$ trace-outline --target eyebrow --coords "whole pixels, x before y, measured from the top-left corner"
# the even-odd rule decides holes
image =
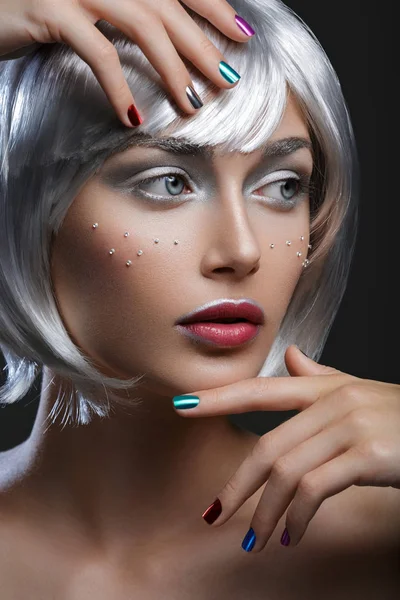
[[[156,138],[146,134],[139,134],[131,147],[137,146],[155,148],[165,150],[176,155],[186,155],[190,154],[211,160],[215,154],[215,149],[211,146],[192,143],[182,138],[178,139],[172,137]],[[312,144],[309,139],[301,137],[288,137],[269,142],[263,146],[262,158],[285,156],[295,152],[302,148],[306,148],[312,151]]]

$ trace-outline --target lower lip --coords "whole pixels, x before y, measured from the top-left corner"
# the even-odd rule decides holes
[[[199,322],[183,325],[178,325],[178,329],[184,330],[182,332],[197,340],[205,341],[220,346],[238,346],[256,337],[259,331],[261,326],[249,322],[231,323],[233,324],[224,323]]]

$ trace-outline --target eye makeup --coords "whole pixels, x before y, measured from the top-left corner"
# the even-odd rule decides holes
[[[294,207],[301,199],[309,193],[310,177],[307,173],[298,173],[286,170],[271,172],[263,181],[259,182],[255,191],[265,188],[275,188],[274,195],[266,193],[252,194],[254,197],[258,197],[261,202],[272,205],[283,210],[287,210]],[[142,178],[135,178],[126,184],[130,193],[139,196],[143,196],[156,203],[162,204],[181,203],[186,200],[191,198],[195,193],[182,192],[177,194],[168,193],[167,183],[171,184],[171,181],[167,182],[167,178],[174,178],[185,183],[184,188],[193,187],[191,181],[186,174],[179,171],[169,169],[157,176]],[[296,186],[296,191],[290,198],[284,197],[284,191],[287,192],[287,182],[295,182]],[[153,190],[158,184],[159,189],[164,187],[165,193],[160,193],[145,191],[142,186],[153,186]]]
[[[204,202],[217,193],[218,187],[215,171],[215,165],[211,162],[209,157],[201,155],[182,155],[178,156],[166,150],[141,148],[139,156],[135,159],[134,152],[130,162],[118,164],[101,171],[99,175],[102,182],[126,195],[131,194],[147,202],[158,204],[181,204],[184,200],[196,199]],[[243,189],[245,195],[251,194],[278,208],[285,209],[292,207],[298,202],[300,197],[304,196],[308,193],[312,170],[312,163],[310,149],[302,148],[291,154],[268,156],[256,165],[246,174]],[[289,180],[295,180],[299,182],[295,201],[288,198],[276,197],[276,192],[272,197],[267,194],[252,194],[252,192],[276,182],[275,189],[280,181],[282,186]],[[185,183],[193,192],[176,194],[168,193],[167,189],[162,187],[162,182],[174,176]],[[160,182],[157,186],[159,190],[166,190],[159,193],[155,193],[142,189],[156,184]]]

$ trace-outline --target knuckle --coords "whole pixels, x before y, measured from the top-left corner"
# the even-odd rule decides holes
[[[365,391],[363,386],[359,383],[351,382],[343,385],[340,389],[341,395],[347,405],[352,404],[353,408],[362,407],[365,402]]]
[[[127,95],[131,98],[131,93],[128,85],[122,73],[121,82],[116,85],[114,89],[114,94],[115,98],[122,98],[122,99]]]
[[[175,12],[180,9],[185,10],[181,6],[177,0],[163,0],[163,2],[161,3],[157,3],[158,5],[158,10],[163,12],[167,14],[171,12]]]
[[[203,52],[207,54],[213,54],[216,52],[216,48],[212,42],[211,43],[210,39],[205,36],[200,40],[200,50],[203,54]]]
[[[289,460],[284,456],[277,458],[274,464],[271,471],[271,478],[281,481],[281,480],[285,480],[289,478],[291,470],[291,466]]]
[[[303,503],[306,502],[314,501],[319,498],[321,492],[320,487],[315,477],[308,473],[300,479],[297,492]]]
[[[275,455],[274,452],[274,444],[272,436],[270,433],[262,435],[253,447],[252,451],[252,455],[258,463],[264,463],[271,460]]]
[[[99,58],[99,62],[100,66],[103,61],[107,64],[105,66],[108,70],[109,66],[109,63],[112,62],[114,63],[118,58],[118,54],[115,47],[112,43],[106,42],[102,42],[99,46],[97,50]]]
[[[252,379],[251,382],[249,392],[251,396],[252,400],[251,402],[252,410],[263,409],[264,401],[266,396],[270,390],[271,386],[271,378],[267,377],[260,376]]]
[[[217,411],[219,407],[223,406],[223,393],[221,388],[215,388],[210,395],[208,401],[212,410],[217,409]]]
[[[370,439],[364,442],[357,445],[355,449],[362,457],[367,459],[375,464],[387,464],[393,455],[393,450],[390,444],[384,440]]]
[[[29,29],[36,40],[42,43],[46,43],[55,41],[62,42],[58,17],[58,11],[55,9],[54,4],[51,0],[35,0],[27,9],[26,15],[29,25]]]
[[[368,407],[363,406],[363,407],[354,409],[348,414],[347,419],[350,423],[351,429],[360,435],[364,435],[370,431],[371,431],[373,427],[376,420],[376,414],[374,410]]]
[[[236,497],[238,492],[238,488],[234,480],[234,479],[231,478],[226,484],[224,490],[224,496],[226,492],[230,498],[234,498]]]

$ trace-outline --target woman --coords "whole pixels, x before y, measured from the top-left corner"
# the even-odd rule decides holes
[[[1,119],[0,342],[8,367],[8,380],[0,392],[0,402],[15,402],[26,394],[43,366],[41,401],[34,429],[26,444],[3,455],[0,504],[2,557],[1,579],[8,598],[151,598],[354,598],[354,587],[363,598],[394,598],[399,586],[400,391],[397,385],[360,379],[317,363],[344,291],[355,237],[356,207],[353,134],[339,83],[329,62],[308,29],[280,1],[234,1],[231,8],[257,31],[248,44],[229,40],[206,20],[184,8],[221,54],[219,76],[236,79],[235,89],[216,89],[215,83],[185,63],[192,81],[176,86],[177,107],[137,45],[106,21],[95,26],[117,49],[127,81],[135,94],[136,127],[129,128],[128,113],[113,101],[121,126],[89,67],[66,45],[44,46],[15,61],[4,61],[0,75]],[[226,416],[250,411],[298,409],[298,414],[261,438],[232,425]],[[217,312],[194,316],[196,308],[215,308],[221,299],[226,304]],[[247,320],[239,325],[221,323],[225,318]],[[197,108],[183,103],[197,97]]]

